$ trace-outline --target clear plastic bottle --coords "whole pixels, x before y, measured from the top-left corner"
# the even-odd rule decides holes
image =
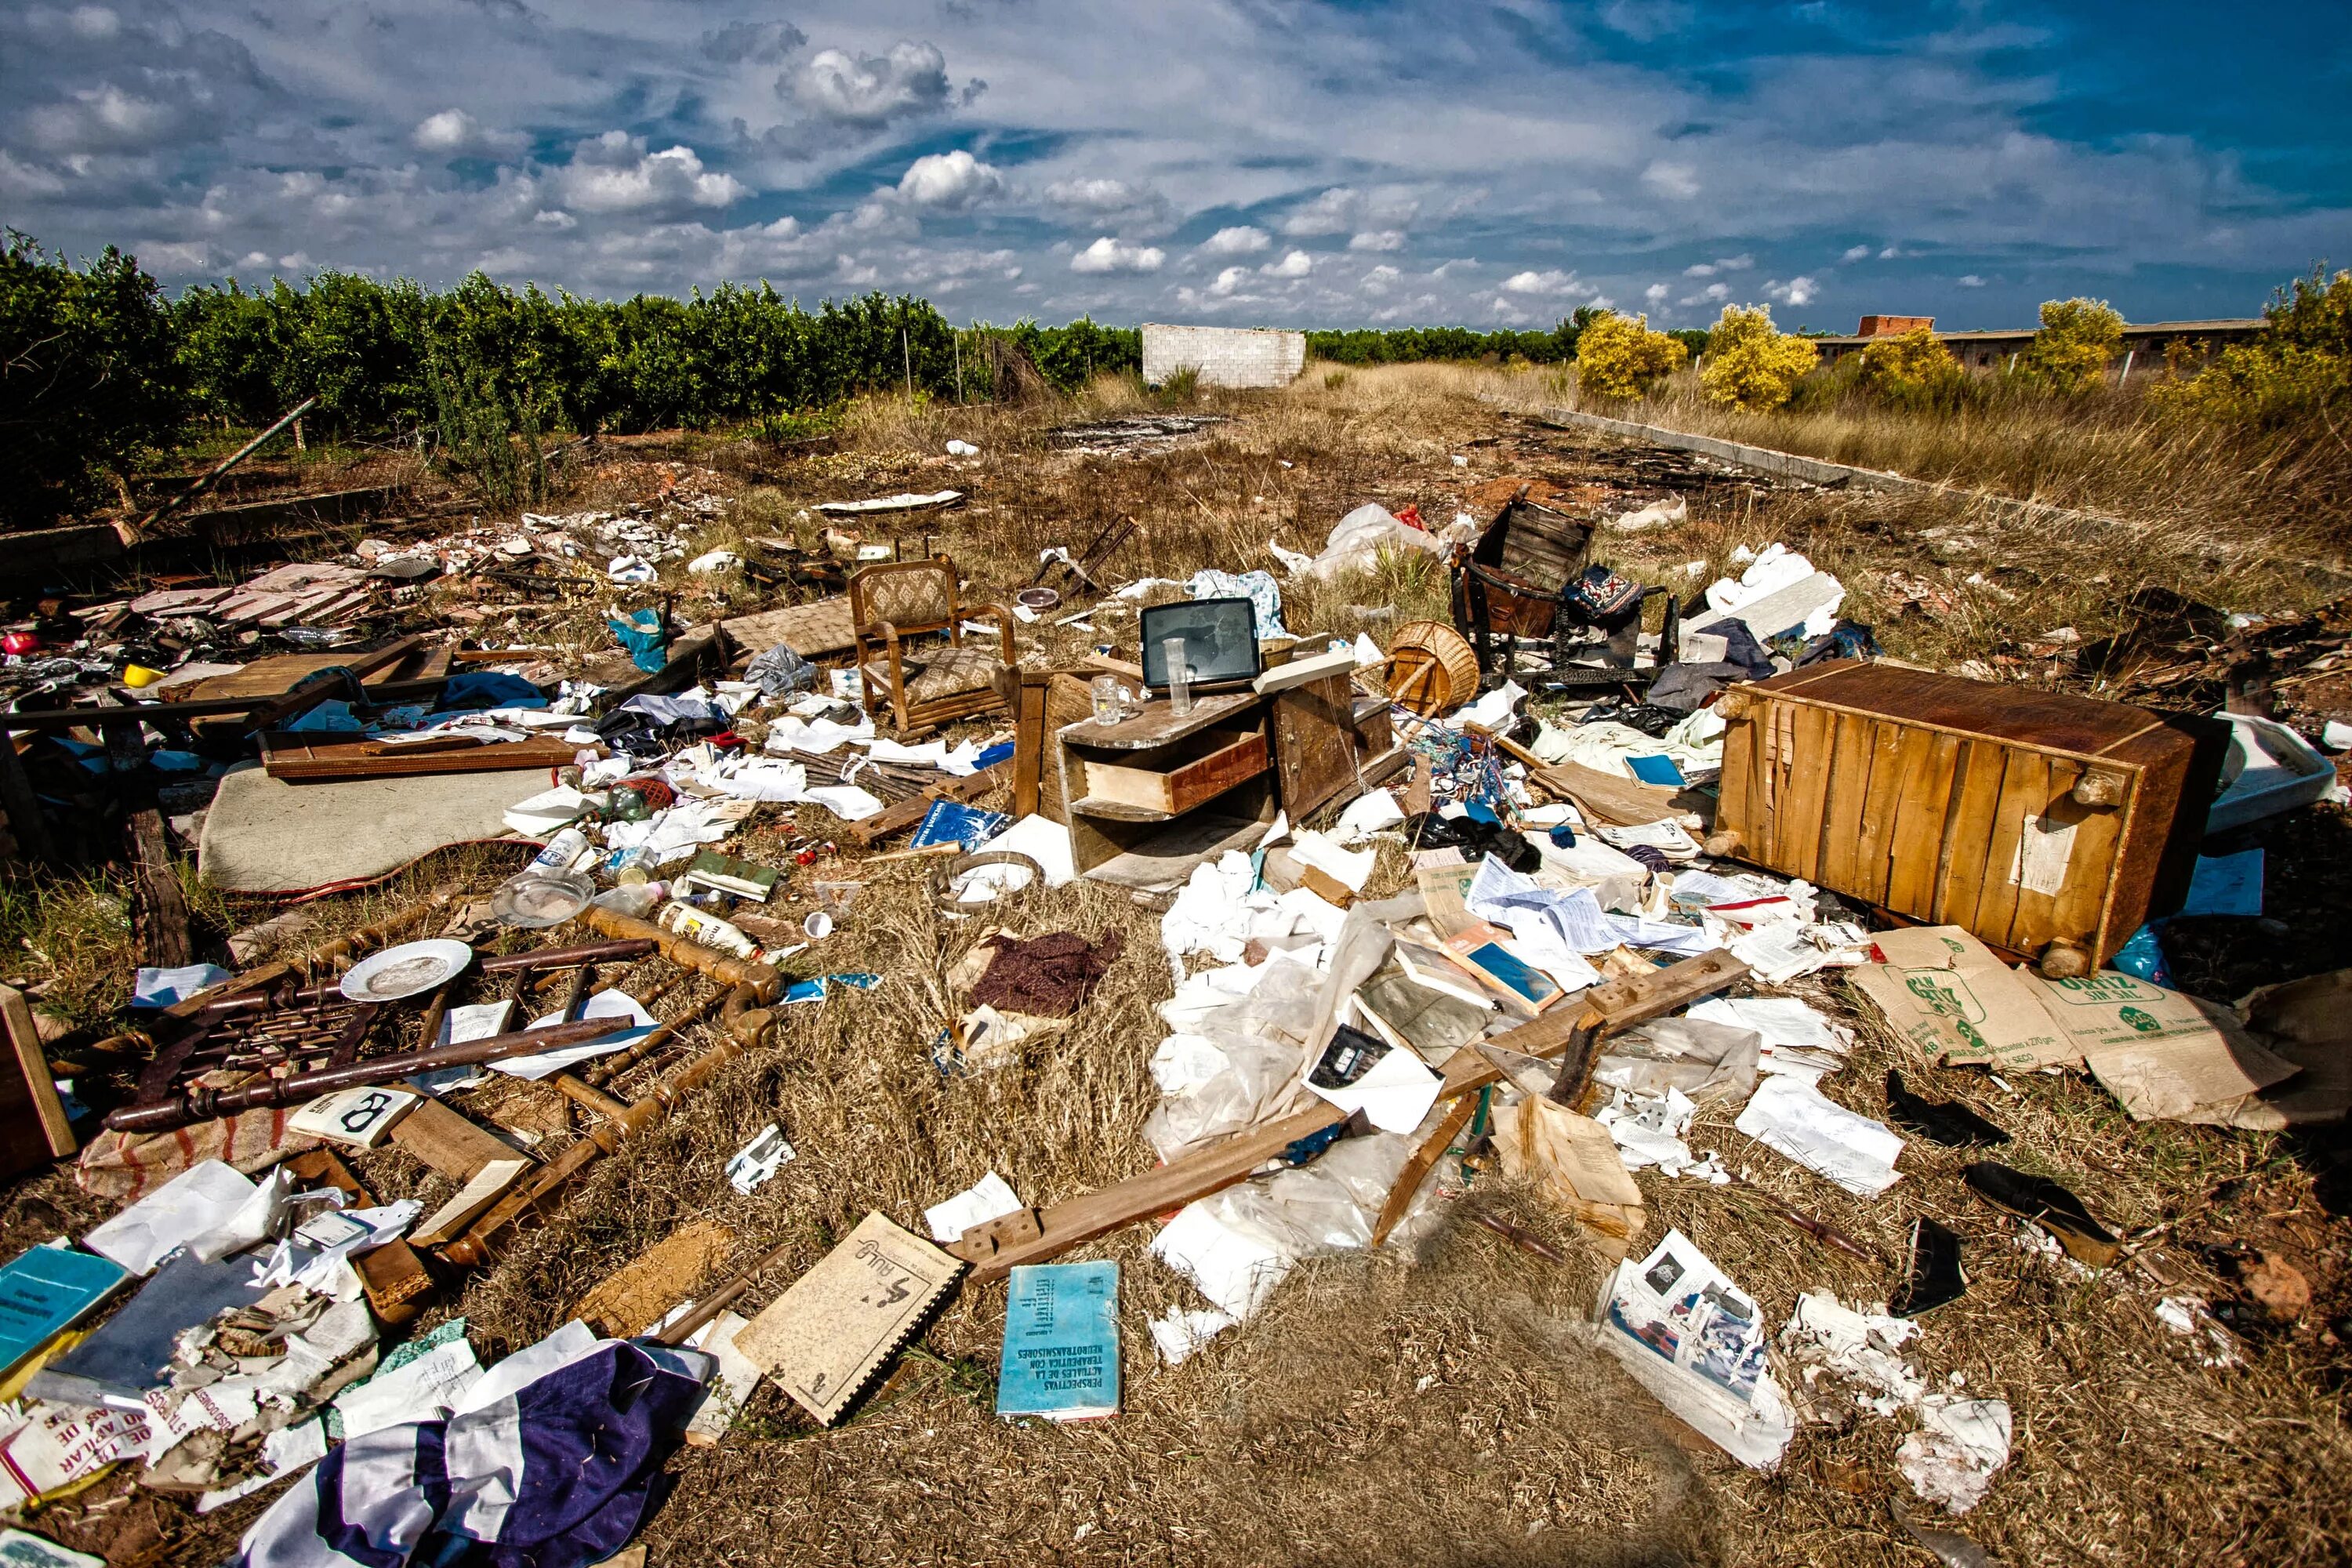
[[[668,885],[663,882],[641,881],[634,884],[625,884],[599,893],[591,901],[594,906],[609,909],[635,919],[646,919],[668,898]]]

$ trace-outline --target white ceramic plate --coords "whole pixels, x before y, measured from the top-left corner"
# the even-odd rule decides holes
[[[428,992],[463,972],[474,957],[472,949],[463,942],[440,938],[401,944],[363,959],[343,975],[339,988],[345,997],[358,1003],[388,1003]]]

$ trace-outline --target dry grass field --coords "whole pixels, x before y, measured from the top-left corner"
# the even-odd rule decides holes
[[[1875,1268],[1816,1246],[1743,1192],[1640,1173],[1650,1219],[1639,1248],[1678,1226],[1782,1322],[1804,1289],[1883,1300],[1914,1217],[1933,1215],[1963,1237],[1969,1293],[1926,1318],[1915,1357],[1931,1379],[2011,1403],[2015,1450],[1983,1506],[1956,1523],[1911,1500],[1892,1462],[1902,1426],[1874,1415],[1802,1430],[1775,1474],[1748,1472],[1684,1431],[1580,1335],[1604,1269],[1538,1201],[1491,1177],[1471,1195],[1570,1255],[1561,1267],[1453,1216],[1418,1251],[1329,1257],[1292,1276],[1260,1316],[1173,1370],[1159,1364],[1144,1323],[1171,1304],[1200,1305],[1132,1226],[1077,1253],[1119,1258],[1126,1407],[1115,1419],[1068,1427],[1001,1422],[991,1408],[1004,1289],[965,1288],[847,1425],[821,1431],[767,1387],[718,1449],[682,1451],[645,1541],[654,1564],[1917,1564],[1934,1562],[1898,1515],[1960,1531],[2006,1563],[2324,1563],[2352,1556],[2352,1446],[2343,1406],[2352,1360],[2352,1236],[2341,1142],[2132,1122],[2095,1084],[2057,1073],[2011,1080],[1927,1068],[1831,979],[1798,991],[1857,1027],[1861,1043],[1824,1091],[1874,1116],[1890,1065],[1929,1095],[1969,1097],[2016,1134],[2009,1163],[2065,1181],[2147,1260],[2095,1274],[2044,1257],[1958,1182],[1958,1155],[1913,1142],[1895,1188],[1862,1201],[1711,1119],[1691,1134],[1768,1192],[1831,1220],[1890,1261]],[[873,867],[853,920],[808,963],[883,974],[879,987],[784,1011],[775,1038],[575,1187],[561,1217],[453,1289],[420,1326],[462,1315],[486,1361],[555,1329],[586,1288],[691,1218],[726,1225],[741,1258],[792,1243],[752,1296],[763,1302],[873,1208],[904,1222],[992,1168],[1035,1205],[1146,1170],[1156,1005],[1171,990],[1154,915],[1093,884],[1021,895],[991,916],[1022,933],[1122,931],[1127,952],[1070,1029],[986,1077],[942,1079],[929,1052],[946,1015],[943,975],[981,931],[934,916],[916,869]],[[657,461],[710,469],[731,505],[706,542],[814,526],[798,514],[815,500],[953,485],[971,503],[925,521],[984,598],[1028,582],[1039,554],[1125,514],[1139,531],[1108,568],[1123,579],[1274,566],[1265,542],[1313,551],[1343,511],[1368,500],[1444,521],[1473,485],[1507,474],[1548,477],[1613,513],[1663,494],[1630,448],[1528,418],[1550,397],[1538,376],[1441,367],[1314,370],[1284,395],[1206,396],[1187,410],[1230,416],[1183,443],[1137,457],[1063,452],[1052,426],[1158,405],[1132,384],[1107,382],[1078,404],[1023,410],[862,405],[830,451],[789,455],[698,437],[635,445],[578,480],[564,510],[634,498]],[[2139,591],[2159,585],[2231,611],[2300,612],[2346,592],[2322,528],[2184,487],[2126,534],[2009,533],[1988,514],[1705,472],[1677,528],[1601,542],[1630,575],[1696,589],[1743,546],[1786,541],[1850,584],[1848,608],[1897,657],[2018,680],[2074,683],[2046,634],[2120,630]],[[114,886],[9,888],[0,976],[47,982],[50,1005],[89,1021],[121,1000],[129,962]],[[54,1510],[42,1528],[121,1564],[215,1562],[274,1491],[202,1521],[110,1485]],[[2154,1316],[2169,1293],[2243,1303],[2233,1264],[2251,1248],[2289,1258],[2312,1282],[2314,1306],[2294,1321],[2239,1310],[2241,1365],[2210,1366]],[[1289,626],[1348,637],[1444,609],[1443,574],[1402,565],[1323,589],[1285,585]],[[2273,847],[2274,914],[2318,928],[2344,894],[2352,836],[2339,812]],[[65,1175],[20,1185],[0,1211],[8,1250],[100,1217]],[[444,858],[322,911],[331,929],[455,880],[485,887],[499,871],[481,852]],[[2048,497],[2120,509],[2133,499],[2096,476],[2131,455],[2101,437],[2049,466]],[[723,1179],[726,1157],[773,1120],[799,1156],[748,1198]],[[1108,615],[1097,629],[1024,627],[1038,659],[1135,639]],[[534,642],[591,635],[601,595],[516,621]],[[365,1156],[361,1174],[435,1203],[447,1191],[396,1151]],[[567,1138],[567,1110],[552,1091],[511,1087],[498,1110]],[[2335,921],[2277,964],[2352,963]],[[735,848],[757,859],[793,831],[766,807]],[[199,893],[199,915],[221,930],[268,912]],[[1949,589],[1949,607],[1920,609],[1895,580],[1924,577]],[[681,579],[678,615],[704,619],[723,602]],[[1408,881],[1391,845],[1369,892]],[[951,435],[979,445],[977,459],[940,456]]]

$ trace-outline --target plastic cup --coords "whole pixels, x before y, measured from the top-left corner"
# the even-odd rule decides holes
[[[1185,660],[1185,638],[1178,637],[1163,639],[1163,648],[1171,715],[1181,718],[1189,715],[1192,709],[1189,672]]]

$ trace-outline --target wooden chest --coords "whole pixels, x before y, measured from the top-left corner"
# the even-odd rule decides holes
[[[1737,837],[1729,855],[1919,922],[1961,925],[1990,943],[2040,961],[2045,973],[2063,978],[2105,963],[2147,917],[2175,910],[2185,894],[2228,740],[2218,721],[2165,716],[2124,705],[1882,665],[1836,660],[1725,692],[1717,708],[1728,721],[1717,831]]]

